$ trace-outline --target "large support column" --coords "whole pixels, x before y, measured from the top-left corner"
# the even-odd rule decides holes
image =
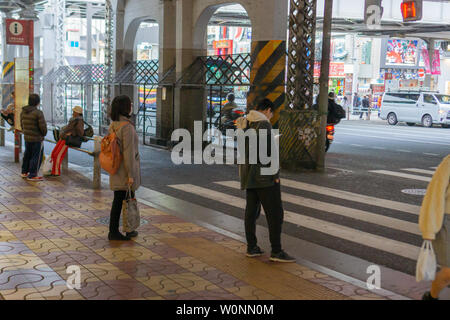
[[[86,56],[87,64],[92,64],[92,19],[94,12],[92,5],[89,1],[86,5],[86,10],[87,32],[87,38],[86,36],[87,45]],[[93,99],[91,99],[93,91],[93,86],[88,84],[85,88],[86,103],[84,113],[85,111],[85,120],[89,123],[93,123]]]
[[[176,69],[177,79],[181,76],[183,72],[190,66],[197,56],[205,54],[205,51],[200,48],[194,48],[193,35],[193,0],[177,0],[176,5]],[[184,128],[188,130],[193,134],[194,132],[194,121],[201,121],[203,124],[206,113],[206,93],[203,87],[182,86],[175,89],[175,128]]]
[[[174,2],[165,1],[162,5],[161,17],[159,27],[159,76],[160,80],[175,64],[176,60],[176,28],[174,22],[176,19],[176,6]],[[153,143],[165,145],[170,138],[174,123],[174,89],[171,85],[164,87],[159,87],[157,93],[157,108],[156,131],[156,141],[152,141]]]
[[[312,109],[313,99],[313,82],[316,22],[316,10],[317,0],[290,0],[289,27],[288,79],[287,88],[287,104],[289,108],[282,112],[280,122],[281,137],[280,146],[280,161],[283,168],[294,170],[302,168],[316,168],[316,146],[320,132],[320,121],[317,109]]]
[[[99,114],[100,120],[99,132],[101,135],[106,134],[109,126],[109,109],[112,101],[113,89],[110,85],[112,81],[113,72],[114,68],[114,60],[115,58],[114,53],[115,17],[114,19],[115,13],[114,8],[110,0],[105,0],[106,12],[106,17],[105,21],[106,25],[105,31],[105,58],[106,74],[105,81],[106,85],[104,86],[103,95],[103,103]]]

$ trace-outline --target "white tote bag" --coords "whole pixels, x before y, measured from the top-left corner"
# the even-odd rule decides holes
[[[437,267],[436,258],[432,245],[432,242],[429,240],[425,240],[421,248],[419,256],[416,267],[416,282],[425,281],[431,281],[435,279],[436,271]]]
[[[50,156],[46,156],[43,164],[41,169],[42,171],[42,175],[45,176],[50,176],[52,172],[52,164],[53,166],[52,160]]]

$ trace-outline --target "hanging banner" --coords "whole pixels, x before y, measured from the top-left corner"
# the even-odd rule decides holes
[[[6,19],[6,43],[13,45],[31,45],[33,41],[33,20],[24,20]]]
[[[330,62],[329,73],[329,77],[332,78],[345,78],[345,68],[344,63],[336,62]],[[314,66],[314,77],[319,78],[320,78],[321,65],[321,61],[315,61]]]
[[[424,61],[425,67],[425,73],[428,74],[437,75],[441,75],[440,52],[439,49],[436,49],[434,54],[432,66],[430,68],[430,60],[429,53],[428,49],[424,48],[422,50],[422,56]]]

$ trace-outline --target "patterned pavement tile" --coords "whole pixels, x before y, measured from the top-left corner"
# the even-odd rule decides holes
[[[30,254],[34,253],[23,243],[19,242],[0,242],[0,255],[4,255],[23,254]]]
[[[14,234],[7,230],[0,230],[0,242],[18,241],[18,239]]]
[[[87,300],[122,300],[125,298],[120,295],[113,289],[105,283],[101,281],[94,282],[89,282],[81,285],[81,288],[76,291]]]
[[[248,284],[234,277],[219,270],[215,269],[212,270],[197,272],[195,274],[222,288],[230,288],[237,287],[248,286]]]
[[[219,287],[204,279],[198,276],[193,273],[184,273],[180,274],[175,274],[167,275],[167,277],[181,285],[183,287],[193,292],[198,291],[206,291],[219,289]]]
[[[108,261],[103,257],[95,252],[93,251],[66,251],[67,254],[74,259],[77,263],[82,265],[97,264],[107,263]]]
[[[45,299],[36,288],[32,287],[28,288],[17,288],[4,290],[0,290],[0,295],[2,295],[5,300],[45,300]]]
[[[246,286],[244,287],[243,287],[226,288],[227,291],[245,300],[278,300],[276,297],[264,291],[254,287],[250,286]]]
[[[158,294],[145,285],[138,281],[134,279],[125,279],[120,281],[116,280],[109,280],[103,281],[115,291],[122,296],[127,297],[127,299],[145,298],[150,297],[158,296]]]
[[[45,264],[43,260],[42,260],[37,256],[33,254],[28,254],[24,255],[0,255],[0,273],[5,271],[22,269],[23,270],[29,270],[33,269],[38,270],[46,270],[50,267]]]
[[[99,264],[84,264],[83,267],[87,269],[99,279],[103,281],[112,280],[118,280],[131,279],[131,278],[128,274],[121,270],[117,267],[110,263],[103,263]]]
[[[152,251],[164,258],[168,259],[180,257],[185,257],[188,255],[183,252],[166,245],[159,245],[155,246],[149,247]]]
[[[206,231],[206,229],[197,225],[190,223],[162,223],[160,224],[157,223],[152,225],[160,229],[165,232],[170,233],[194,232]]]
[[[205,271],[214,270],[214,268],[202,262],[201,261],[189,256],[184,256],[186,257],[179,257],[168,259],[174,263],[179,265],[185,269],[188,270],[193,273],[198,272]]]
[[[162,296],[168,296],[176,294],[180,294],[189,292],[189,291],[173,280],[164,275],[155,275],[155,276],[135,278],[149,288],[154,292]]]

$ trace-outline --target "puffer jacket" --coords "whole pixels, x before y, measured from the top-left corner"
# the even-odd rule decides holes
[[[84,135],[84,124],[83,117],[79,116],[75,118],[72,117],[69,121],[68,125],[64,126],[61,130],[61,134],[60,132],[61,139],[63,139],[70,134],[70,135],[74,136],[83,137]]]
[[[273,175],[265,175],[261,174],[261,169],[270,167],[270,164],[266,165],[262,165],[259,159],[259,130],[265,129],[268,133],[267,138],[268,156],[271,157],[271,145],[275,143],[275,137],[271,134],[272,125],[265,115],[252,109],[245,119],[244,117],[237,119],[236,127],[243,130],[250,129],[256,130],[258,137],[258,159],[257,164],[250,164],[249,145],[245,142],[245,164],[239,164],[239,173],[241,184],[241,190],[265,188],[273,186],[278,178],[279,180],[279,171]]]
[[[20,122],[25,141],[28,142],[42,142],[47,134],[47,126],[45,118],[43,112],[35,106],[24,106],[22,110],[20,118]]]
[[[134,182],[131,188],[132,191],[136,191],[140,187],[141,181],[140,159],[139,148],[139,140],[134,126],[130,119],[120,116],[120,121],[115,121],[111,123],[110,130],[115,130],[120,143],[120,150],[123,156],[123,160],[120,165],[119,169],[115,175],[110,175],[110,189],[114,191],[124,191],[128,190],[128,178],[133,178]],[[127,125],[122,126],[125,122]]]

